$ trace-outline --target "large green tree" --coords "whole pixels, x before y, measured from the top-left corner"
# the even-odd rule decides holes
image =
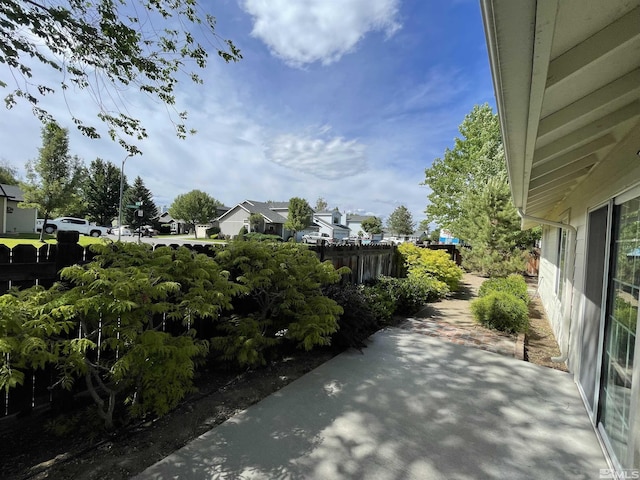
[[[216,217],[217,207],[223,204],[206,193],[196,189],[184,194],[178,195],[174,200],[169,209],[169,213],[173,218],[183,220],[191,224],[207,224]],[[197,230],[195,236],[197,239]]]
[[[87,214],[90,221],[96,222],[100,225],[111,225],[112,222],[118,215],[120,188],[120,171],[118,167],[110,162],[97,158],[90,163],[86,178],[82,186],[82,193],[86,206]]]
[[[133,153],[139,150],[129,140],[147,137],[145,127],[121,105],[127,89],[141,91],[175,111],[173,118],[177,134],[182,137],[186,134],[186,113],[175,108],[175,87],[183,79],[203,83],[196,70],[205,68],[212,48],[226,62],[237,61],[243,57],[231,41],[218,36],[215,29],[215,18],[203,12],[196,0],[150,1],[134,0],[130,2],[107,0],[53,0],[33,1],[7,0],[0,2],[0,61],[7,66],[0,77],[0,87],[7,89],[5,104],[10,109],[20,101],[26,101],[39,119],[48,123],[54,119],[40,101],[46,96],[53,94],[66,95],[67,91],[87,90],[96,100],[98,108],[97,120],[104,122],[108,135]],[[97,138],[102,134],[97,127],[71,112],[71,119],[86,136]]]
[[[432,190],[428,197],[429,201],[425,211],[429,223],[433,222],[449,230],[456,236],[462,238],[459,231],[459,220],[463,214],[462,201],[467,193],[481,188],[489,179],[507,172],[498,117],[488,104],[474,106],[473,110],[467,115],[459,128],[461,136],[455,139],[453,148],[447,148],[442,158],[435,159],[430,167],[425,170],[425,179],[422,185],[426,185]]]
[[[153,196],[151,192],[145,185],[141,177],[136,177],[132,186],[126,190],[123,203],[123,213],[124,223],[136,228],[145,225],[150,224],[152,219],[158,216],[158,210],[153,200]],[[127,205],[136,205],[136,203],[142,203],[135,209],[131,208],[127,208]],[[142,211],[142,215],[138,214]]]
[[[289,200],[288,213],[288,217],[284,227],[293,232],[294,239],[296,232],[301,231],[311,224],[313,215],[313,211],[306,200],[298,197],[293,197]]]
[[[387,220],[387,225],[391,232],[401,235],[410,235],[414,232],[415,226],[412,216],[406,206],[400,204],[392,213]]]
[[[4,160],[0,161],[0,184],[15,185],[19,185],[17,169]]]
[[[24,202],[19,205],[24,208],[37,208],[39,215],[43,217],[46,222],[54,212],[62,212],[75,201],[82,171],[81,161],[78,157],[69,155],[69,147],[68,132],[54,123],[49,123],[42,128],[42,146],[39,150],[39,157],[26,163],[26,182],[21,182],[21,187],[24,193]],[[44,228],[39,239],[43,240]]]
[[[376,216],[372,216],[365,219],[361,222],[361,226],[364,231],[369,234],[381,234],[383,231],[383,227],[382,220]]]

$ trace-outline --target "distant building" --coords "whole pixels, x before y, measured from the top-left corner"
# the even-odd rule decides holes
[[[26,209],[18,207],[18,204],[24,201],[23,191],[17,186],[13,185],[0,184],[0,234],[15,233],[34,233],[36,224],[37,214],[37,209],[30,208]]]

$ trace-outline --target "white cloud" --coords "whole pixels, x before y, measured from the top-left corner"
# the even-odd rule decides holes
[[[291,134],[285,134],[275,137],[268,145],[266,149],[267,158],[273,162],[284,167],[307,173],[319,178],[330,180],[338,179],[359,174],[367,170],[366,147],[356,140],[346,140],[341,137],[334,137],[326,140],[319,137],[329,131],[325,125],[317,132],[317,136],[311,135],[298,136]]]
[[[399,0],[306,0],[302,1],[280,0],[244,0],[243,8],[253,17],[254,23],[252,35],[263,41],[274,54],[293,66],[300,66],[318,61],[325,65],[338,61],[345,54],[351,51],[368,32],[383,31],[389,37],[401,27],[398,21]]]

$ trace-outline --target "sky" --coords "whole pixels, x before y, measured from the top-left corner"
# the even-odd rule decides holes
[[[200,72],[204,85],[183,81],[177,88],[177,109],[189,111],[187,126],[198,131],[183,141],[175,135],[170,111],[132,87],[115,92],[127,111],[141,119],[148,132],[148,138],[136,144],[144,154],[126,159],[125,173],[130,183],[138,175],[152,192],[157,207],[169,207],[176,196],[198,188],[230,207],[247,199],[262,201],[285,201],[292,197],[304,197],[313,208],[319,196],[341,211],[387,218],[399,205],[406,205],[417,224],[423,218],[430,188],[422,185],[425,169],[455,143],[460,123],[476,104],[488,103],[496,110],[479,0],[201,0],[201,6],[217,18],[217,34],[232,40],[244,56],[240,62],[227,64],[211,51],[207,69]],[[95,102],[85,91],[50,96],[45,105],[70,132],[70,151],[88,163],[98,157],[120,166],[128,153],[105,135],[96,141],[82,136],[70,121],[70,113],[91,120],[96,110]],[[41,125],[26,105],[19,105],[10,110],[0,109],[0,159],[24,173],[25,162],[39,155]],[[57,81],[50,70],[36,65],[34,74]],[[0,63],[0,80],[10,83],[11,73]]]

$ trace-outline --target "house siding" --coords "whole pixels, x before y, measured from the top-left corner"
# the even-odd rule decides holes
[[[219,226],[221,230],[221,233],[225,235],[236,236],[245,224],[245,220],[248,220],[250,214],[246,211],[239,207],[236,207],[235,211],[227,214],[220,222]]]
[[[576,247],[567,249],[574,254],[569,259],[566,289],[561,302],[556,294],[555,285],[559,262],[557,250],[560,229],[553,227],[543,227],[543,233],[539,280],[539,291],[542,302],[559,344],[566,355],[567,365],[583,395],[598,395],[600,379],[595,374],[596,385],[582,385],[581,380],[581,356],[583,339],[582,334],[585,328],[586,283],[587,247],[588,219],[591,211],[613,202],[615,198],[640,185],[640,161],[636,158],[617,156],[615,151],[592,171],[587,179],[547,216],[547,220],[560,221],[569,211],[569,223],[577,230],[571,241]],[[634,451],[632,460],[620,459],[624,465],[636,468],[640,465],[640,415],[630,418],[633,423],[630,427],[633,439],[629,446]],[[640,380],[640,357],[635,360],[634,375],[635,383],[633,387],[631,411],[640,412],[640,404],[637,385]],[[600,334],[597,339],[599,351],[598,366],[602,361],[604,321],[600,318]],[[598,421],[597,404],[593,408],[585,399],[585,405],[594,424]],[[640,335],[636,338],[635,351],[640,353]],[[637,139],[638,129],[634,133]],[[605,230],[601,235],[608,235]]]

